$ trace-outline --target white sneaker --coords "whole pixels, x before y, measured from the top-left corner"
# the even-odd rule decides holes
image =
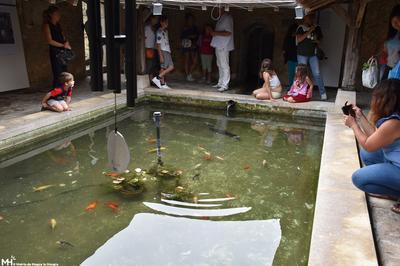
[[[219,92],[223,92],[229,90],[229,88],[225,87],[222,87],[218,88],[218,90]]]
[[[220,84],[216,84],[211,86],[214,88],[220,88],[222,86]]]
[[[160,89],[172,89],[166,84],[162,85],[161,85]]]
[[[321,99],[322,101],[326,101],[328,98],[327,99],[327,94],[325,93],[321,95]]]
[[[194,77],[193,79],[192,75],[188,75],[186,79],[188,80],[186,81],[193,82],[194,81]]]
[[[159,80],[157,77],[154,77],[152,80],[153,83],[159,88],[161,88],[162,85],[161,84],[160,78]]]

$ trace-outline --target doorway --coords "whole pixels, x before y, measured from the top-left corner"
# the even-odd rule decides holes
[[[262,81],[259,77],[259,72],[261,61],[266,58],[269,58],[273,60],[274,38],[274,33],[268,29],[268,27],[264,24],[257,23],[252,25],[248,28],[245,31],[243,42],[242,59],[243,65],[242,63],[241,79],[244,83],[246,87],[245,93],[249,94],[258,86],[262,86]]]

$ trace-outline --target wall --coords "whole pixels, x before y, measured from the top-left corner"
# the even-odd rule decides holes
[[[400,4],[399,0],[376,0],[369,3],[367,7],[362,28],[361,52],[360,57],[358,75],[357,81],[361,84],[361,74],[362,64],[366,62],[371,56],[377,54],[383,44],[385,40],[388,28],[389,22],[389,17],[392,9],[396,4]]]
[[[47,87],[51,85],[52,79],[52,75],[49,56],[48,47],[44,40],[42,32],[42,13],[48,6],[48,1],[36,0],[25,1],[19,0],[17,2],[25,53],[26,62],[30,85],[32,87]],[[76,56],[69,66],[68,70],[75,75],[77,79],[85,75],[84,52],[84,45],[82,19],[82,9],[80,1],[77,8],[68,3],[64,2],[56,5],[61,9],[62,19],[61,24],[65,35],[69,41]]]
[[[29,86],[25,63],[24,52],[16,6],[12,5],[8,6],[4,5],[0,5],[0,12],[4,15],[3,19],[8,18],[6,22],[11,22],[12,36],[11,38],[0,45],[0,92],[5,91],[23,88]],[[0,1],[0,4],[15,4],[15,1]],[[8,23],[4,23],[3,26],[8,25]],[[6,32],[11,32],[11,31],[6,30]]]

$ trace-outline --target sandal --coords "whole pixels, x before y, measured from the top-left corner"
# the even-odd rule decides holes
[[[392,208],[390,209],[395,213],[400,214],[400,203],[398,202],[399,203],[394,204]]]
[[[368,196],[381,199],[389,200],[393,201],[397,201],[400,199],[391,196],[385,195],[376,194],[372,193],[367,193]]]

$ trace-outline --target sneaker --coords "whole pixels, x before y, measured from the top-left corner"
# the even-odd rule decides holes
[[[220,86],[222,87],[218,88],[219,93],[220,92],[223,92],[229,90],[229,88],[225,87]]]
[[[191,74],[189,76],[188,74],[186,80],[190,82],[193,82],[194,80],[194,79]]]
[[[322,101],[326,101],[328,98],[327,99],[327,94],[325,93],[321,95],[321,99]]]
[[[154,77],[152,80],[153,83],[159,88],[161,88],[162,84],[161,86],[161,82],[159,78],[158,77]]]
[[[222,86],[220,84],[216,84],[211,86],[214,88],[220,88]]]
[[[162,84],[164,85],[161,85],[160,89],[172,89],[166,84]]]

